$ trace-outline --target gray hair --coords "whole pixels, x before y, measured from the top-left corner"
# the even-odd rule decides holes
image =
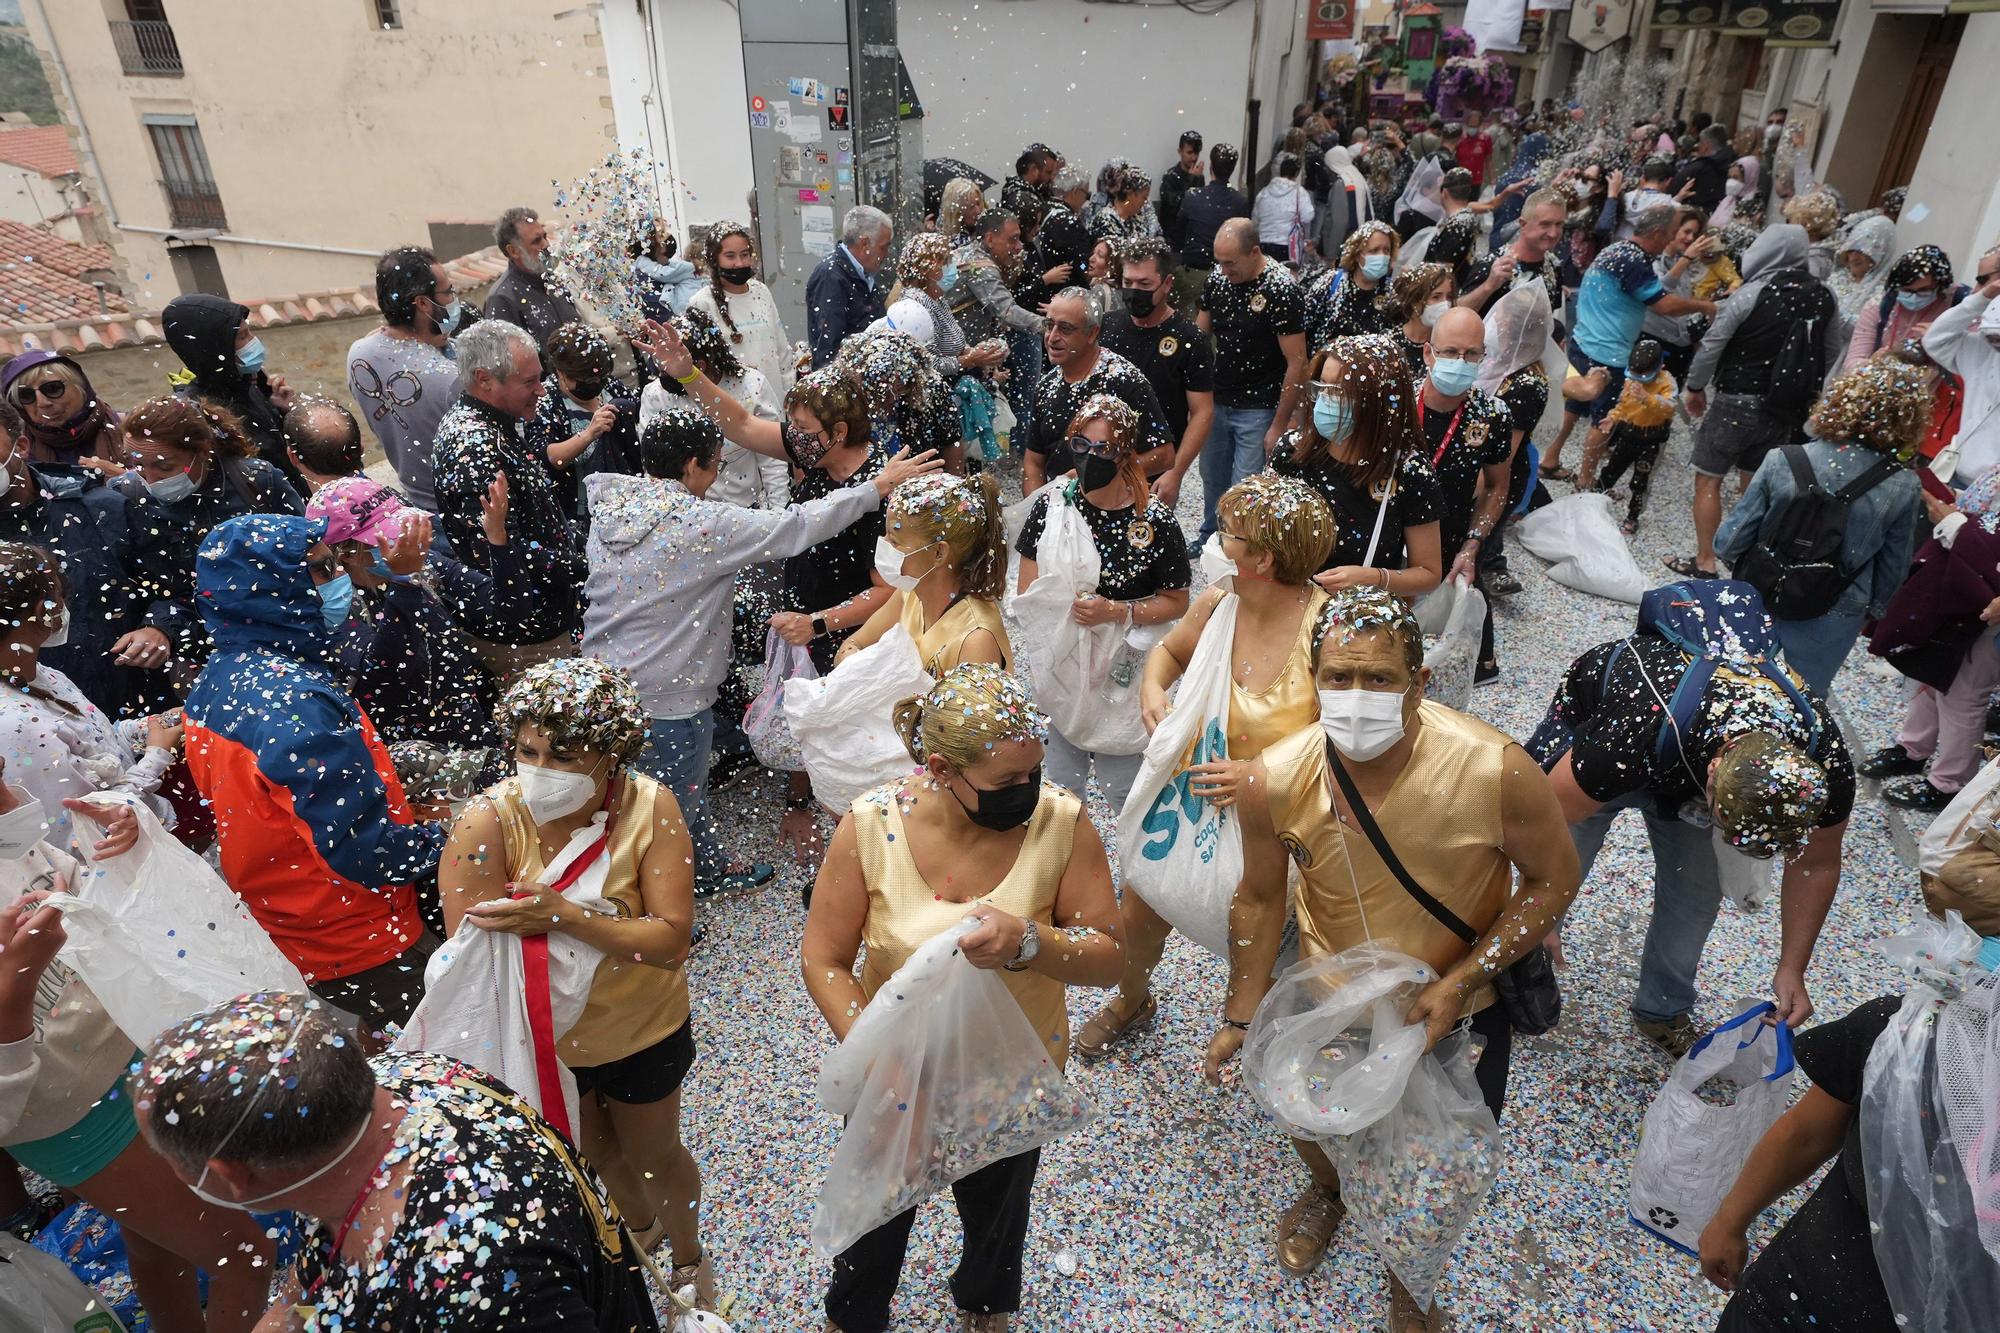
[[[1088,329],[1097,330],[1101,327],[1102,313],[1096,297],[1089,289],[1073,285],[1062,289],[1052,298],[1051,305],[1054,301],[1073,300],[1080,303],[1084,309],[1085,313],[1082,323]]]
[[[496,223],[494,231],[495,243],[504,253],[507,247],[517,242],[519,230],[523,224],[539,221],[538,213],[534,209],[523,206],[515,206],[504,211]]]
[[[892,219],[880,209],[867,205],[857,205],[847,210],[843,218],[842,241],[850,246],[871,237],[891,233],[893,226]]]
[[[1681,210],[1678,205],[1668,203],[1651,206],[1639,213],[1633,222],[1634,235],[1650,235],[1673,231],[1678,225]]]
[[[1065,165],[1055,175],[1052,187],[1053,195],[1063,196],[1078,190],[1089,190],[1090,180],[1082,170],[1072,165]]]
[[[539,350],[532,335],[524,329],[505,320],[481,319],[454,340],[455,359],[459,370],[459,383],[462,390],[471,385],[477,372],[484,371],[498,381],[510,380],[514,374],[515,348],[524,346],[539,360]]]

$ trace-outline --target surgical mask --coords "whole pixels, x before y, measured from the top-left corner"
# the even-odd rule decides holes
[[[457,329],[463,318],[464,311],[463,302],[455,299],[449,306],[440,311],[434,313],[434,320],[439,333],[449,335]]]
[[[1740,196],[1743,191],[1745,182],[1733,178],[1726,181],[1725,186],[1725,194],[1729,197],[1734,198]]]
[[[1405,694],[1354,688],[1319,691],[1321,726],[1340,755],[1357,762],[1366,762],[1384,753],[1402,738],[1406,730],[1403,712]]]
[[[1450,303],[1445,301],[1427,304],[1421,314],[1421,321],[1427,327],[1433,327],[1440,321],[1444,314],[1450,307]]]
[[[1643,383],[1650,383],[1656,380],[1659,373],[1657,369],[1651,372],[1642,373],[1628,370],[1628,378]]]
[[[370,549],[370,573],[385,580],[395,582],[407,582],[409,576],[401,574],[392,569],[379,549]]]
[[[1334,442],[1342,442],[1350,437],[1354,428],[1354,410],[1352,404],[1343,398],[1322,396],[1315,399],[1312,414],[1313,425],[1317,434],[1323,439]]]
[[[755,266],[745,265],[743,266],[718,266],[717,273],[727,283],[738,286],[746,286],[755,276]]]
[[[237,350],[236,361],[240,370],[247,374],[256,374],[265,363],[266,351],[260,339],[253,337],[250,342]]]
[[[190,472],[183,471],[157,481],[147,481],[145,485],[150,497],[163,503],[172,504],[184,499],[195,491],[197,485]]]
[[[1219,535],[1214,535],[1202,546],[1199,556],[1199,563],[1207,582],[1212,584],[1236,574],[1235,564],[1221,551]]]
[[[1156,293],[1149,290],[1128,288],[1122,288],[1121,291],[1127,311],[1135,318],[1143,319],[1150,316],[1156,308]]]
[[[1904,310],[1913,312],[1923,309],[1936,300],[1935,292],[1923,292],[1897,291],[1896,296],[1897,304]]]
[[[197,1181],[187,1187],[190,1192],[205,1202],[218,1207],[244,1212],[252,1212],[275,1199],[292,1194],[327,1174],[344,1161],[361,1142],[373,1124],[374,1111],[371,1103],[369,1114],[364,1117],[355,1134],[337,1155],[319,1168],[298,1180],[280,1188],[248,1199],[232,1200],[207,1192],[203,1187],[210,1168],[205,1164]],[[238,1124],[215,1150],[217,1156],[243,1122],[239,1120]],[[246,1105],[245,1120],[250,1108]],[[272,1076],[267,1072],[264,1078]],[[259,1093],[263,1085],[260,1081]]]
[[[1373,254],[1363,257],[1360,268],[1362,274],[1369,280],[1379,282],[1390,274],[1393,260],[1386,254]]]
[[[1722,895],[1746,913],[1755,913],[1761,910],[1771,896],[1773,860],[1751,856],[1729,842],[1720,826],[1711,824],[1711,833]]]
[[[355,589],[351,578],[346,572],[325,583],[317,586],[316,590],[321,602],[321,612],[324,625],[329,629],[337,629],[348,619]]]
[[[9,787],[19,802],[14,809],[0,815],[0,861],[14,861],[24,856],[42,839],[47,828],[46,811],[39,799],[29,796],[20,787]]]
[[[955,283],[959,274],[959,269],[955,262],[945,264],[940,274],[939,283],[941,289],[950,289]]]
[[[1042,767],[1038,764],[1034,771],[1020,782],[1003,787],[990,789],[974,788],[978,804],[970,807],[953,792],[969,819],[981,827],[1002,833],[1028,823],[1039,803],[1042,785]]]
[[[1430,382],[1445,396],[1457,396],[1465,393],[1473,387],[1478,374],[1478,363],[1458,358],[1441,357],[1434,361],[1430,375]]]
[[[585,808],[595,794],[596,781],[593,773],[562,770],[522,762],[517,764],[517,785],[528,812],[537,824],[546,824]]]
[[[42,645],[43,649],[60,647],[68,643],[69,637],[70,616],[66,605],[59,615],[55,628],[49,632]]]
[[[923,576],[902,573],[902,565],[909,555],[895,548],[884,535],[878,538],[875,556],[875,569],[886,584],[892,588],[906,591],[914,588]]]
[[[1106,486],[1118,476],[1119,464],[1117,460],[1094,455],[1085,455],[1079,460],[1078,475],[1083,491],[1094,491]]]

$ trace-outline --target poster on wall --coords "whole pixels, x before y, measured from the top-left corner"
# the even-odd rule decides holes
[[[1353,0],[1315,0],[1308,12],[1305,35],[1308,40],[1345,40],[1354,38],[1356,21]]]
[[[1589,0],[1572,9],[1568,30],[1569,38],[1587,52],[1598,52],[1626,37],[1630,31],[1634,6],[1633,0]]]

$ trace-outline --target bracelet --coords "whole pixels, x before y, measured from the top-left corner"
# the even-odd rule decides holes
[[[697,369],[691,368],[690,372],[686,377],[676,376],[672,377],[684,387],[690,386],[701,377],[701,372]]]
[[[1224,1026],[1245,1032],[1249,1032],[1251,1025],[1249,1022],[1229,1019],[1225,1017],[1220,1020]]]
[[[1379,586],[1384,590],[1388,590],[1389,586],[1389,571],[1385,568],[1378,569],[1379,581]]]
[[[788,812],[805,811],[810,812],[813,807],[813,799],[809,796],[788,796],[786,802],[786,808]]]

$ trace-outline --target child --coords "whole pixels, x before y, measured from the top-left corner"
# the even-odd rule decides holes
[[[1650,482],[1650,473],[1666,440],[1675,409],[1677,387],[1671,374],[1663,370],[1663,348],[1653,339],[1639,339],[1630,355],[1624,384],[1617,403],[1588,436],[1578,481],[1578,490],[1608,491],[1629,466],[1634,474],[1627,517],[1620,529],[1628,536],[1634,534]],[[1584,377],[1572,371],[1564,386],[1564,396],[1589,398],[1602,393],[1607,375],[1601,368]],[[1609,455],[1606,474],[1599,479],[1596,466],[1608,445]]]

